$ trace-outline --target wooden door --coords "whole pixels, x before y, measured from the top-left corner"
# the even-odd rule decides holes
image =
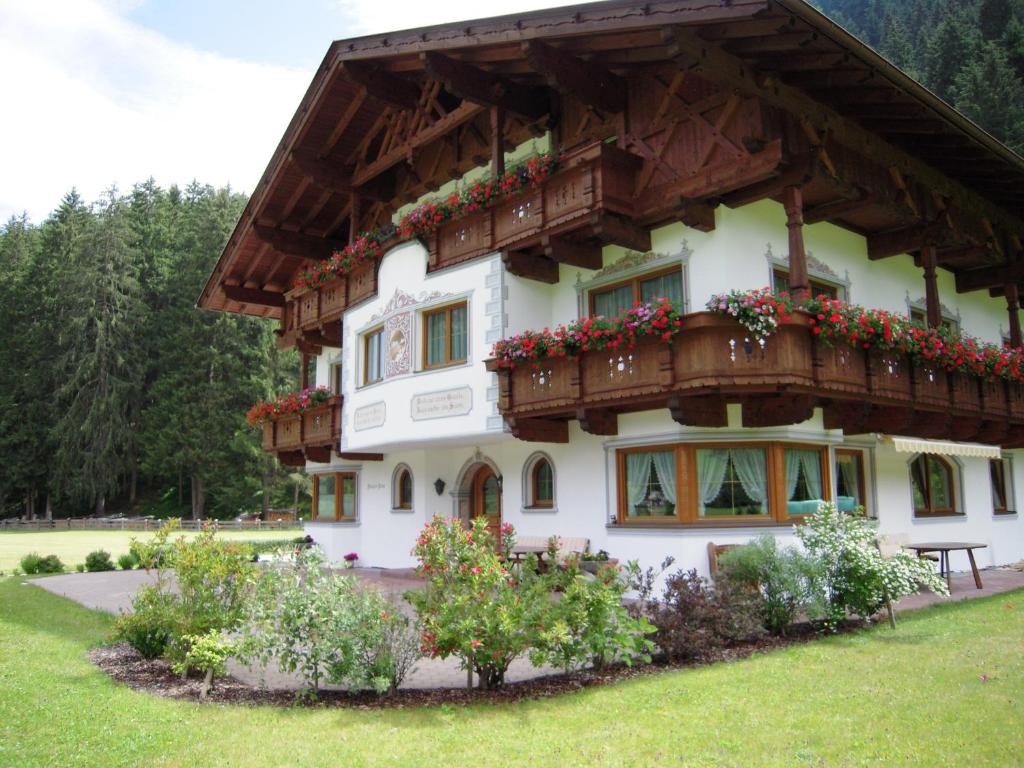
[[[501,523],[501,492],[497,476],[489,466],[483,466],[474,474],[473,482],[471,520],[481,516],[486,518],[488,529],[496,539],[499,535]]]

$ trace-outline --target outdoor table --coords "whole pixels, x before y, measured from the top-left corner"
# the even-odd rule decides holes
[[[951,578],[949,562],[949,555],[950,551],[966,550],[969,559],[976,587],[979,591],[983,586],[973,553],[974,549],[986,548],[987,544],[956,542],[928,542],[924,543],[906,545],[908,549],[915,550],[919,556],[926,552],[938,552],[940,556],[940,575],[944,576],[951,591]]]
[[[543,569],[544,561],[544,555],[549,551],[547,547],[535,545],[515,545],[510,552],[510,559],[517,563],[521,563],[526,556],[530,554],[536,554],[538,558],[538,567]]]

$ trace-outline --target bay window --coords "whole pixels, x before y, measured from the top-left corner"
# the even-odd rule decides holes
[[[761,524],[790,521],[815,511],[819,503],[831,498],[826,447],[776,443],[737,443],[646,446],[619,450],[616,455],[619,495],[618,521],[632,524]]]
[[[840,512],[852,513],[859,508],[863,508],[866,515],[871,516],[866,491],[866,479],[864,455],[862,450],[836,448],[835,453],[835,472],[837,493],[836,504]]]

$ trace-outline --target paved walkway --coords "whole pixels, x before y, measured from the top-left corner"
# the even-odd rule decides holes
[[[87,607],[115,613],[129,610],[133,594],[143,585],[153,581],[153,575],[139,570],[59,575],[34,579],[33,583],[56,594],[69,598]],[[989,596],[1024,587],[1024,572],[1000,568],[981,571],[984,589],[976,590],[970,572],[954,574],[952,580],[952,600],[966,600]],[[412,689],[457,688],[466,686],[466,674],[454,659],[422,659],[401,687]],[[364,583],[390,593],[400,600],[403,593],[423,585],[412,571],[357,568],[350,572]],[[299,677],[282,672],[275,667],[265,670],[254,669],[232,662],[228,664],[230,674],[248,684],[275,690],[296,690],[299,686]],[[535,668],[522,658],[512,664],[506,676],[509,682],[520,681],[557,673],[555,668]],[[927,592],[901,600],[896,607],[897,611],[912,610],[939,602],[943,599]]]

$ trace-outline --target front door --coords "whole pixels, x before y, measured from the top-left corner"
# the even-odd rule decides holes
[[[485,465],[476,471],[473,479],[472,492],[471,520],[480,517],[486,517],[488,529],[497,540],[499,535],[501,523],[501,493],[497,476],[491,468]]]

